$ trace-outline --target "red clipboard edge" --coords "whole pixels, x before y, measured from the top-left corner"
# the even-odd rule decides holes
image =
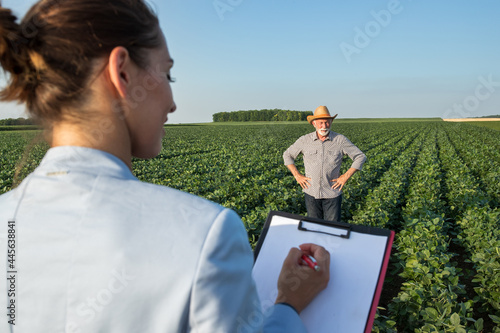
[[[376,312],[380,298],[382,290],[389,261],[392,248],[393,240],[394,240],[395,232],[391,231],[389,236],[383,263],[381,269],[376,289],[368,319],[367,324],[365,329],[365,333],[369,333],[372,331],[372,327],[374,322]]]

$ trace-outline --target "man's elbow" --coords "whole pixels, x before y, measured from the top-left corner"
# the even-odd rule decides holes
[[[360,154],[356,156],[353,161],[352,167],[358,170],[358,171],[362,170],[362,168],[367,158],[365,154],[363,153]]]
[[[294,158],[288,155],[285,155],[284,153],[283,157],[284,165],[286,165],[286,166],[294,164]]]

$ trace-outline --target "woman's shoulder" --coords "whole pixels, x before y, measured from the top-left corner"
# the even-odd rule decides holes
[[[135,183],[139,183],[145,190],[149,191],[153,194],[162,197],[170,199],[174,199],[176,201],[188,202],[192,205],[212,206],[215,209],[220,210],[224,208],[220,205],[216,203],[204,198],[194,194],[188,193],[188,192],[162,185],[154,184],[140,181]]]
[[[165,186],[138,181],[130,181],[130,184],[124,184],[127,194],[128,200],[133,200],[136,206],[141,206],[141,211],[145,214],[162,214],[180,220],[189,221],[194,219],[198,221],[213,221],[225,208],[218,204],[201,197],[179,190]]]

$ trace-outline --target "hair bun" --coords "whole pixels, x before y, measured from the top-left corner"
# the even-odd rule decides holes
[[[0,7],[0,61],[3,68],[11,73],[13,73],[19,57],[19,49],[21,37],[20,25],[16,23],[16,17],[12,13],[10,9]]]
[[[30,115],[48,124],[66,118],[81,119],[81,106],[91,91],[89,84],[97,74],[95,59],[106,59],[115,47],[121,46],[127,48],[131,60],[144,70],[149,63],[148,49],[160,47],[163,38],[157,18],[145,0],[37,0],[19,22],[10,10],[0,7],[0,64],[10,79],[8,85],[0,91],[0,100],[24,103]]]
[[[14,100],[18,100],[22,102],[26,102],[27,94],[23,93],[25,80],[21,77],[29,71],[29,61],[27,49],[27,44],[23,40],[20,25],[16,22],[17,19],[10,9],[0,7],[0,63],[4,70],[10,74],[10,85],[4,90],[0,92],[0,99],[9,101]]]

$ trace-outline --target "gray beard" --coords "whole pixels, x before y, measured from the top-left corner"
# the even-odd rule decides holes
[[[323,130],[318,130],[319,134],[322,136],[327,136],[329,134],[330,130],[331,129],[327,129]]]

